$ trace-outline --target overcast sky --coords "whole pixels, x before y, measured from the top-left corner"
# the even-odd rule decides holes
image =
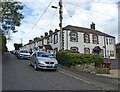
[[[71,25],[83,27],[90,28],[90,25],[93,21],[96,25],[96,30],[98,30],[116,37],[116,44],[118,41],[118,4],[119,0],[68,0],[63,0],[63,27],[68,26],[66,25]],[[24,19],[20,22],[22,23],[20,27],[17,28],[18,32],[16,33],[12,33],[12,40],[8,42],[7,47],[8,45],[9,50],[13,50],[14,48],[13,44],[16,43],[21,43],[21,37],[22,39],[22,43],[25,44],[29,42],[29,40],[33,40],[33,38],[38,37],[42,36],[41,35],[45,36],[44,35],[45,32],[49,32],[49,30],[53,30],[53,32],[56,28],[59,29],[59,7],[56,9],[50,7],[53,6],[58,6],[58,1],[60,0],[20,0],[24,6],[24,9],[21,11],[19,12],[23,13],[24,17]]]

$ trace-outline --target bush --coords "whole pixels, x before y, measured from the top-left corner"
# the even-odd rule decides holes
[[[61,51],[57,52],[56,57],[59,63],[63,65],[68,66],[68,67],[73,66],[77,64],[87,63],[91,63],[95,62],[95,65],[98,66],[102,65],[103,61],[103,58],[92,54],[82,54],[77,52],[75,53],[74,51],[66,50],[65,51]]]
[[[64,52],[75,53],[79,53],[79,51],[71,50],[64,50]]]

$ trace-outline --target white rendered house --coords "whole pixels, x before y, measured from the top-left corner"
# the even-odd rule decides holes
[[[115,42],[115,37],[105,33],[99,31],[95,29],[95,25],[93,22],[90,26],[90,28],[87,28],[75,26],[69,25],[63,28],[63,32],[62,37],[63,37],[62,46],[63,48],[61,49],[67,50],[65,49],[72,50],[77,50],[81,53],[93,53],[93,49],[97,46],[99,46],[101,49],[101,55],[105,58],[115,59],[116,54],[114,53],[116,53]],[[50,30],[49,33],[45,32],[45,36],[40,36],[42,37],[36,40],[34,39],[35,40],[28,43],[30,44],[27,44],[29,48],[34,49],[36,46],[38,49],[39,50],[52,50],[53,53],[56,54],[56,52],[60,50],[60,30],[57,30],[57,28],[54,32]]]

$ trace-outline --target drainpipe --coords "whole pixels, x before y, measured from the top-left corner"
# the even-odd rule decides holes
[[[68,31],[66,31],[66,39],[67,51],[68,49]]]
[[[105,59],[106,57],[106,36],[104,34],[104,44],[105,48],[104,46],[105,50]]]

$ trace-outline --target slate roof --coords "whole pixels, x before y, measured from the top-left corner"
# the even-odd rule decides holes
[[[63,30],[67,30],[70,31],[68,30],[72,31],[76,31],[80,32],[93,34],[103,36],[115,38],[115,37],[108,34],[104,33],[100,31],[87,28],[75,26],[69,25],[65,27],[64,26]]]

